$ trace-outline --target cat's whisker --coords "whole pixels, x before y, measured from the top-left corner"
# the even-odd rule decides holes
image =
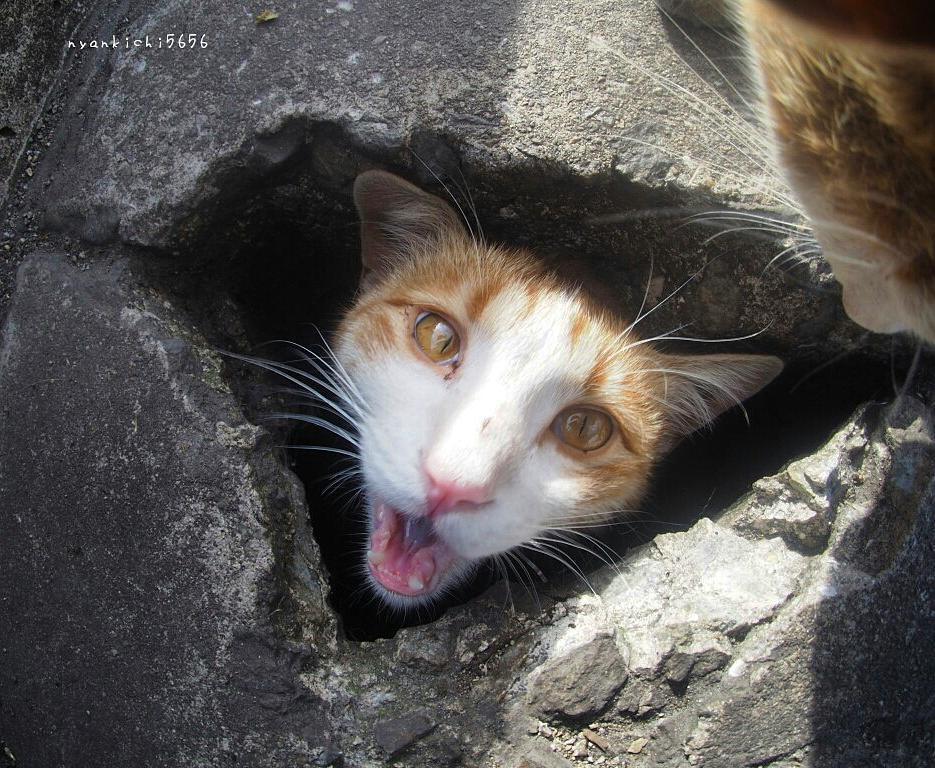
[[[721,78],[749,111],[752,115],[755,111],[754,106],[748,101],[744,95],[730,80],[725,74],[665,8],[657,4],[658,9],[704,59]],[[703,83],[710,92],[739,117],[746,121],[746,117],[733,107],[728,100],[721,95],[716,89],[710,86],[678,52],[672,49],[681,62],[694,74],[697,80]],[[725,35],[720,35],[726,40],[731,40]]]
[[[820,248],[806,248],[804,244],[800,243],[795,243],[786,248],[770,260],[766,265],[761,272],[761,277],[777,262],[781,267],[791,261],[801,263],[806,263],[810,257],[821,254]]]
[[[509,572],[513,574],[528,596],[535,603],[537,610],[541,610],[541,602],[531,575],[520,557],[514,552],[509,550],[494,556],[498,560],[502,559],[504,570],[504,578],[508,594],[511,599],[511,608],[515,612],[515,605],[512,600],[512,592],[509,586]]]
[[[731,233],[747,231],[754,232],[762,232],[770,235],[769,240],[773,241],[777,238],[799,238],[806,235],[799,231],[771,224],[742,219],[730,219],[725,217],[720,219],[696,219],[685,222],[683,226],[699,225],[710,227],[717,227],[720,231],[717,235],[704,241],[701,245],[707,245],[715,239],[725,233]],[[734,226],[740,223],[744,226]]]
[[[291,450],[305,450],[325,452],[348,457],[356,460],[359,456],[347,450],[330,446],[323,446],[303,444],[298,444],[294,445],[288,444],[283,444],[276,447]]]
[[[753,166],[766,173],[772,175],[774,171],[761,159],[767,155],[762,136],[752,130],[748,122],[740,118],[736,119],[715,108],[709,103],[680,84],[660,74],[638,64],[630,57],[615,49],[604,39],[598,36],[591,36],[588,41],[596,49],[606,53],[653,80],[695,112],[704,126],[712,130],[718,130],[722,138],[739,154]]]
[[[493,555],[491,558],[493,564],[498,575],[498,580],[502,582],[506,591],[506,600],[509,604],[511,613],[515,613],[515,605],[512,596],[510,573],[508,566],[508,562],[499,555]]]
[[[702,242],[702,246],[706,246],[725,235],[743,232],[764,232],[783,235],[785,232],[776,228],[761,225],[756,226],[732,227],[725,229],[710,236]]]
[[[333,385],[306,371],[284,364],[273,361],[232,353],[224,352],[226,356],[251,364],[278,375],[296,385],[323,404],[332,408],[342,415],[352,425],[356,421],[333,401],[318,390],[311,387],[307,382],[317,384],[340,399],[357,412],[358,417],[362,417],[366,414],[352,401],[347,399],[342,391]]]
[[[462,184],[458,185],[460,191],[466,196],[470,210],[472,214],[478,235],[482,244],[487,241],[478,215],[476,205],[468,183],[460,166],[456,165]]]
[[[560,542],[585,552],[596,558],[605,566],[616,573],[619,573],[619,562],[622,556],[607,544],[592,536],[581,531],[573,529],[552,529]],[[586,543],[578,544],[572,537],[579,537]]]
[[[442,179],[434,169],[417,153],[410,147],[409,150],[412,154],[433,177],[444,190],[457,208],[475,247],[478,248],[479,244],[470,220],[459,200],[453,193],[448,185]]]
[[[590,582],[575,562],[568,557],[551,543],[547,541],[543,541],[537,537],[519,546],[522,548],[533,550],[553,559],[570,570],[574,574],[584,583],[593,594],[597,594]]]
[[[319,408],[342,419],[350,426],[356,428],[358,421],[349,418],[340,410],[334,407],[331,402],[325,402],[317,393],[304,390],[297,390],[286,387],[275,387],[271,390],[273,394],[282,395],[290,395],[297,400],[293,400],[283,401],[283,405],[287,407],[310,407]]]
[[[619,554],[607,545],[594,537],[579,530],[572,529],[550,528],[549,532],[557,538],[547,538],[541,535],[536,538],[540,541],[547,541],[555,544],[568,546],[593,556],[612,569],[616,570]],[[575,541],[572,536],[581,538],[583,542]],[[593,548],[587,544],[593,545]]]
[[[718,172],[723,179],[730,179],[739,183],[752,183],[749,177],[739,173],[720,163],[679,150],[632,136],[621,136],[623,140],[667,154],[674,158],[684,158],[701,167],[706,167]],[[771,175],[765,178],[774,186],[769,186],[758,180],[753,182],[753,191],[764,195],[769,199],[776,200],[790,208],[794,208],[790,200],[775,188],[775,181]]]
[[[294,361],[309,365],[327,379],[332,379],[332,382],[340,394],[348,396],[352,400],[356,401],[361,408],[365,406],[364,400],[356,386],[344,370],[318,326],[313,326],[319,336],[322,345],[330,357],[330,361],[318,353],[299,343],[288,339],[275,339],[267,342],[260,346],[279,344],[297,350],[300,356],[298,360]],[[277,361],[265,361],[272,363]]]
[[[651,254],[650,259],[649,272],[647,277],[646,284],[640,306],[637,312],[637,317],[641,316],[647,303],[652,284],[652,279],[654,268],[654,260]]]
[[[700,275],[707,266],[707,261],[703,266],[694,272],[663,299],[658,302],[646,312],[640,312],[632,323],[619,335],[619,341],[623,342],[628,337],[638,324],[674,297],[686,286]]]
[[[539,597],[530,568],[531,567],[543,584],[547,581],[539,569],[521,553],[514,550],[508,550],[501,554],[510,564],[517,576],[517,578],[526,590],[528,595],[533,598],[538,606],[539,604]]]
[[[330,494],[346,483],[353,482],[355,478],[362,477],[362,471],[357,465],[334,473],[329,476],[329,482],[323,491],[326,495]]]
[[[357,436],[338,426],[322,418],[305,414],[301,414],[285,412],[271,413],[262,420],[282,420],[295,421],[309,424],[313,426],[319,427],[343,439],[358,449],[360,448],[360,443]]]
[[[902,401],[907,397],[909,390],[916,378],[918,372],[924,343],[921,339],[916,342],[912,360],[901,387],[896,388],[896,393],[895,402],[898,403]],[[890,360],[894,360],[894,355]],[[894,374],[894,384],[895,382],[895,372]]]
[[[608,513],[574,514],[564,517],[548,518],[542,522],[546,528],[583,529],[603,529],[610,530],[618,526],[632,522],[626,517],[636,515],[639,511],[623,510],[615,510],[612,516]]]
[[[518,563],[522,564],[525,572],[529,573],[530,577],[530,584],[538,600],[538,596],[532,577],[535,576],[539,583],[545,584],[549,581],[547,577],[534,561],[518,548],[515,548],[509,551],[512,557],[516,558]]]
[[[312,358],[307,358],[304,362],[313,368],[319,374],[315,378],[333,394],[357,414],[362,417],[368,413],[368,407],[362,396],[350,387],[350,382],[346,381],[335,371],[329,367],[324,366]]]
[[[809,233],[813,230],[809,225],[801,222],[789,221],[768,215],[747,211],[734,211],[722,209],[703,211],[687,217],[692,220],[698,219],[711,220],[736,220],[762,222],[774,225],[791,234],[797,234],[801,232]]]
[[[739,407],[748,425],[750,423],[748,414],[741,400],[727,387],[710,377],[695,371],[691,371],[660,368],[641,369],[640,373],[659,373],[664,375],[683,376],[697,381],[703,384],[711,390],[721,391],[733,402],[734,406]],[[708,409],[701,392],[693,392],[695,405],[689,409],[681,406],[677,403],[665,399],[660,401],[668,407],[680,411],[684,411],[691,421],[696,421],[698,416],[706,413]],[[704,423],[710,428],[710,419],[703,418]]]
[[[706,338],[688,337],[672,336],[671,334],[689,324],[684,324],[674,330],[658,336],[655,340],[672,340],[696,343],[726,343],[743,341],[752,339],[764,333],[769,329],[770,325],[758,330],[742,336],[717,338],[710,339]],[[638,372],[652,372],[652,369],[642,369]]]
[[[278,342],[297,348],[302,356],[302,362],[312,366],[320,375],[326,379],[329,390],[353,408],[362,417],[368,410],[366,402],[359,390],[335,356],[329,345],[323,340],[324,345],[331,357],[331,362],[320,355],[295,342],[284,340]],[[300,368],[295,370],[303,374]]]
[[[690,325],[690,323],[686,322],[668,331],[659,334],[653,337],[645,339],[640,339],[631,342],[627,342],[623,348],[626,351],[646,344],[650,344],[658,341],[672,338],[671,335]]]

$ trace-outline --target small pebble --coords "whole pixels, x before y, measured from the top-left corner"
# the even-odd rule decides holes
[[[609,742],[601,735],[590,729],[584,729],[581,734],[590,742],[599,748],[602,752],[607,752],[609,748]]]
[[[626,751],[631,754],[639,754],[648,743],[650,739],[642,737],[638,738],[631,742]]]

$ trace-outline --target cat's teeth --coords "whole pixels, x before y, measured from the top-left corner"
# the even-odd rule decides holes
[[[376,506],[375,513],[375,521],[378,526],[382,524],[386,518],[388,512],[387,508],[385,504],[380,503]]]
[[[434,575],[436,570],[436,565],[434,557],[428,549],[424,549],[417,552],[413,558],[413,564],[414,576],[424,583],[428,583]]]
[[[384,551],[379,551],[372,549],[367,552],[367,558],[369,562],[375,566],[382,564],[385,560],[386,556]]]
[[[408,580],[408,584],[409,588],[415,591],[421,591],[425,588],[425,584],[421,578],[415,574],[411,574]]]

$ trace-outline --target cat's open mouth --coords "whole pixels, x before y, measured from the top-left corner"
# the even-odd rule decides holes
[[[432,593],[442,581],[444,575],[458,558],[452,549],[437,537],[432,522],[426,517],[411,517],[382,502],[375,502],[373,509],[373,528],[370,535],[367,559],[371,574],[378,583],[391,592],[408,597],[419,597]]]

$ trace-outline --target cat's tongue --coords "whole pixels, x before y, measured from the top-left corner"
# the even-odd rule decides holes
[[[371,534],[367,558],[372,575],[385,587],[394,592],[408,596],[418,596],[431,592],[440,577],[454,559],[454,554],[445,544],[436,538],[432,524],[427,518],[405,516],[382,502],[374,505],[375,526]]]

